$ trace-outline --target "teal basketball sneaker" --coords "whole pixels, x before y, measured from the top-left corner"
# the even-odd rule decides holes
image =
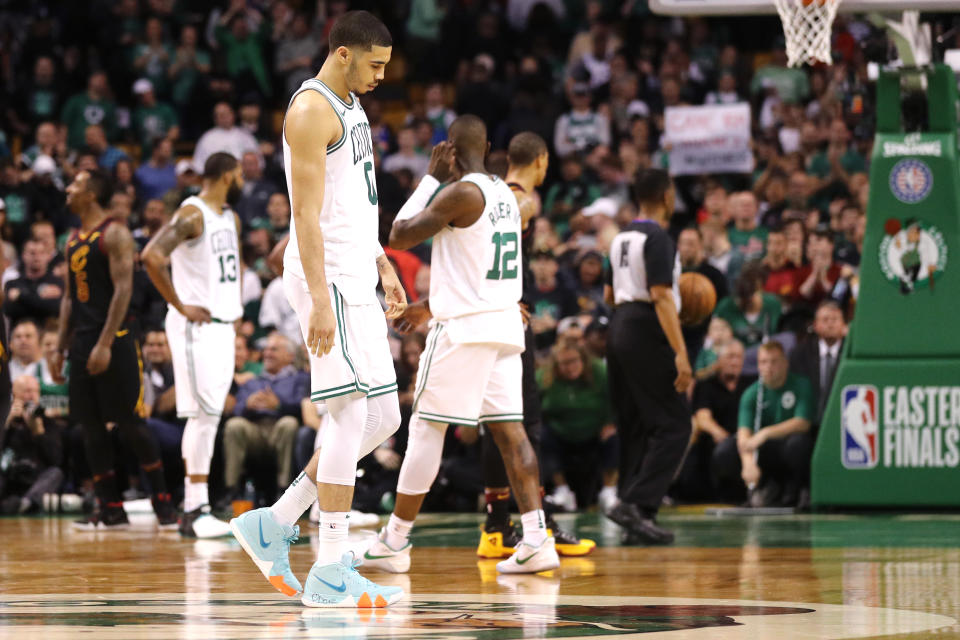
[[[389,606],[402,598],[405,593],[399,587],[381,586],[360,575],[356,569],[362,562],[352,551],[342,555],[341,561],[323,565],[315,563],[308,574],[301,600],[305,606],[312,607],[377,608]]]
[[[292,571],[289,562],[289,545],[299,537],[299,527],[279,524],[269,508],[261,508],[244,513],[229,523],[235,537],[262,573],[275,588],[287,596],[294,596],[302,591],[302,586]]]

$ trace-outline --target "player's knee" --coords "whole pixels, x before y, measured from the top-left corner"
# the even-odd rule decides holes
[[[401,416],[399,403],[397,394],[393,393],[376,399],[378,402],[381,415],[380,426],[378,430],[378,435],[381,442],[394,434],[399,428],[401,421]]]

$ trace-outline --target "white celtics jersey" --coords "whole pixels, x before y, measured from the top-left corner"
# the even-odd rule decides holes
[[[318,92],[328,100],[340,119],[343,129],[342,138],[327,147],[323,202],[319,218],[319,225],[323,234],[325,273],[328,282],[336,285],[349,304],[376,303],[376,288],[379,278],[376,266],[378,252],[379,212],[372,143],[369,122],[355,95],[351,93],[351,103],[347,103],[318,79],[312,78],[305,81],[291,99],[291,104],[301,92],[310,90]],[[291,220],[290,239],[284,255],[284,268],[301,278],[305,278],[297,238],[296,220]],[[283,138],[284,164],[291,203],[296,203],[291,172],[291,151],[285,132]]]
[[[433,236],[429,302],[432,315],[439,321],[500,312],[492,322],[506,322],[510,325],[497,330],[478,322],[470,331],[481,331],[485,336],[500,335],[496,340],[513,344],[517,342],[522,346],[522,326],[518,304],[522,294],[521,217],[518,202],[512,190],[496,176],[474,173],[463,177],[462,181],[476,184],[484,194],[485,208],[479,219],[466,228],[448,227]],[[464,336],[460,341],[488,341]]]
[[[214,319],[225,322],[231,322],[242,316],[241,287],[240,278],[242,270],[239,253],[235,214],[228,207],[217,213],[196,195],[184,200],[180,207],[191,205],[196,207],[202,212],[204,229],[200,237],[179,244],[170,255],[172,282],[182,304],[200,306],[209,310]]]

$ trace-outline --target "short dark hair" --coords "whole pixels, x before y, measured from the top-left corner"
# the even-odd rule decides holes
[[[825,229],[816,229],[812,234],[813,236],[818,238],[822,240],[826,240],[834,244],[836,240],[832,231]]]
[[[785,234],[785,225],[781,223],[777,223],[768,230],[768,235],[775,234]]]
[[[547,151],[547,145],[543,138],[537,134],[529,131],[525,131],[517,134],[510,140],[507,152],[509,163],[514,166],[521,167],[528,166],[534,162],[537,158]]]
[[[108,207],[114,191],[112,178],[105,172],[101,170],[89,171],[89,177],[87,183],[87,189],[93,193],[99,206],[104,208]]]
[[[234,170],[239,164],[237,159],[231,154],[224,152],[217,152],[210,156],[206,161],[204,165],[203,178],[214,180],[218,179],[227,173]]]
[[[694,224],[692,224],[685,227],[681,230],[681,233],[685,231],[691,231],[695,233],[700,241],[703,242],[703,236],[702,232],[700,228]]]
[[[665,170],[654,168],[645,168],[638,171],[635,177],[633,188],[633,193],[636,204],[655,204],[661,202],[671,187],[671,180],[669,175]]]
[[[330,31],[328,40],[330,53],[342,46],[347,47],[356,47],[368,51],[374,46],[389,47],[393,45],[392,36],[384,23],[371,13],[363,10],[347,11],[336,21]]]

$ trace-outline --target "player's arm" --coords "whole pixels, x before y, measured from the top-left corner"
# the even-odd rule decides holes
[[[456,182],[441,190],[424,209],[409,219],[401,220],[399,214],[390,232],[390,247],[399,250],[409,249],[430,238],[449,225],[460,226],[468,226],[477,220],[482,213],[485,205],[484,196],[477,185],[466,182]]]
[[[237,245],[238,275],[240,286],[240,290],[241,302],[243,299],[244,266],[242,248],[242,224],[238,215],[234,211],[235,225],[237,236]]]
[[[174,215],[153,237],[141,253],[141,261],[150,279],[159,292],[170,305],[192,322],[208,322],[211,318],[209,311],[202,307],[183,304],[174,288],[168,268],[169,257],[177,246],[186,241],[199,237],[203,232],[203,217],[199,207],[188,205],[179,209]]]
[[[103,328],[96,344],[91,352],[87,364],[88,371],[93,375],[97,375],[106,370],[110,363],[111,347],[128,311],[133,288],[134,257],[136,246],[132,236],[128,229],[120,224],[111,224],[104,230],[103,243],[108,256],[110,276],[114,289]]]
[[[675,383],[676,390],[682,393],[687,391],[692,381],[692,370],[690,365],[682,332],[678,313],[670,286],[660,285],[651,285],[650,290],[650,295],[661,327],[671,347],[676,355],[675,362],[678,374]]]
[[[58,331],[58,347],[54,362],[54,367],[58,376],[61,373],[63,368],[63,357],[68,348],[72,335],[72,301],[70,287],[70,271],[68,268],[64,273],[64,293],[61,299],[60,304]]]
[[[388,307],[385,314],[388,319],[396,319],[402,315],[407,306],[407,299],[405,291],[395,270],[389,259],[377,242],[376,249],[378,253],[376,263],[381,282],[385,295],[385,300]]]
[[[323,96],[315,92],[304,92],[293,103],[287,113],[285,127],[286,138],[290,146],[291,160],[290,166],[291,172],[292,217],[297,230],[297,239],[300,258],[312,303],[312,308],[308,322],[307,348],[310,353],[321,356],[329,352],[332,347],[336,328],[324,267],[324,254],[323,235],[319,223],[325,188],[324,182],[327,147],[346,133],[331,105]]]

